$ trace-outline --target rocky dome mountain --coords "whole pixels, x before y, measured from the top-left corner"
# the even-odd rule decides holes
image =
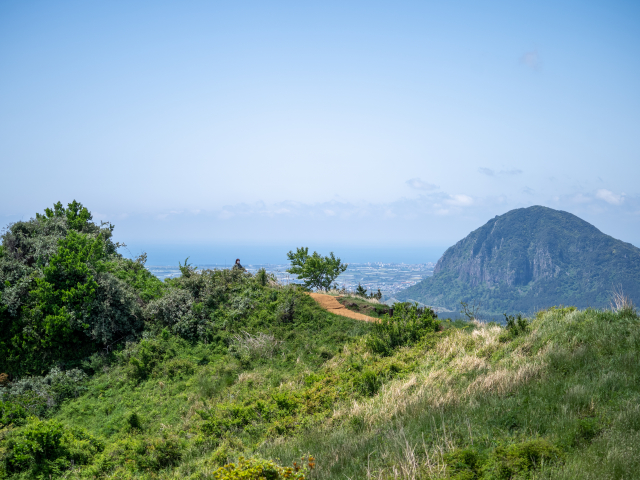
[[[417,301],[433,306],[456,310],[460,310],[460,302],[480,302],[485,313],[521,312],[528,313],[554,305],[571,305],[581,308],[609,308],[613,290],[620,287],[636,304],[640,303],[640,249],[603,233],[591,224],[570,213],[540,206],[511,210],[491,220],[448,249],[436,264],[434,275],[396,295],[399,299]]]

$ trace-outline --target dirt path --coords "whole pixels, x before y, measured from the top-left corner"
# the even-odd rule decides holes
[[[341,304],[338,301],[335,296],[317,293],[309,293],[310,296],[319,303],[321,307],[330,312],[339,315],[354,319],[371,322],[378,322],[379,319],[358,313],[351,311]]]

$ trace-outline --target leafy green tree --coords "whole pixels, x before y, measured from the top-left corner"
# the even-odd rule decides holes
[[[315,252],[310,256],[307,247],[297,248],[296,253],[289,251],[287,256],[292,266],[286,272],[294,274],[304,281],[305,287],[323,290],[328,290],[335,279],[347,269],[347,265],[341,263],[340,258],[335,258],[333,251],[327,256],[322,256]]]
[[[113,226],[109,224],[96,225],[91,221],[92,215],[81,203],[74,201],[66,208],[59,202],[35,218],[10,224],[2,236],[2,251],[0,255],[0,370],[16,375],[44,372],[55,362],[61,362],[67,366],[92,353],[97,349],[128,338],[140,331],[143,326],[141,307],[145,302],[162,294],[159,282],[135,262],[123,258],[117,251],[118,244],[111,241]]]
[[[359,296],[366,297],[367,295],[367,289],[365,288],[359,283],[357,288],[355,292],[355,294]]]
[[[92,216],[88,209],[82,205],[83,204],[75,200],[68,204],[68,208],[64,208],[61,202],[57,202],[52,209],[46,207],[44,215],[36,214],[36,218],[39,219],[43,217],[50,218],[59,218],[63,217],[67,219],[68,226],[77,231],[83,231],[90,223]]]

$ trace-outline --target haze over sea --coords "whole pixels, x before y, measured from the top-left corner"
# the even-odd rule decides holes
[[[287,252],[303,245],[217,245],[213,244],[179,245],[166,245],[140,244],[136,243],[120,249],[121,253],[132,258],[139,255],[143,252],[147,252],[147,265],[171,265],[176,266],[189,256],[189,262],[198,265],[207,265],[211,264],[232,266],[236,258],[240,258],[243,264],[287,264]],[[448,247],[358,247],[351,245],[319,245],[307,244],[311,252],[315,250],[322,255],[328,255],[331,251],[345,263],[365,263],[370,262],[418,264],[431,262],[435,263]]]

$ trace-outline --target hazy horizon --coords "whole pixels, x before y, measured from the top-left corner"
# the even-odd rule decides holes
[[[113,222],[117,239],[164,259],[151,245],[322,245],[338,251],[340,244],[351,249],[414,246],[445,249],[494,217],[516,208],[540,205],[571,212],[614,237],[640,246],[640,54],[640,2],[416,2],[204,2],[80,2],[73,0],[23,2],[8,0],[0,3],[0,155],[4,188],[0,189],[0,225],[31,217],[56,202],[78,200],[92,211],[96,220]]]
[[[212,244],[180,245],[149,245],[145,246],[137,244],[133,245],[127,244],[127,248],[122,248],[118,251],[128,257],[132,258],[147,252],[147,266],[177,266],[179,261],[183,263],[188,256],[189,262],[195,265],[225,265],[232,266],[236,258],[240,258],[243,264],[287,264],[287,252],[301,246],[309,247],[310,251],[317,251],[325,256],[332,252],[345,263],[365,263],[370,262],[418,264],[435,263],[448,247],[423,247],[419,246],[405,247],[357,247],[341,245],[315,245],[311,244],[297,245],[218,245]]]

